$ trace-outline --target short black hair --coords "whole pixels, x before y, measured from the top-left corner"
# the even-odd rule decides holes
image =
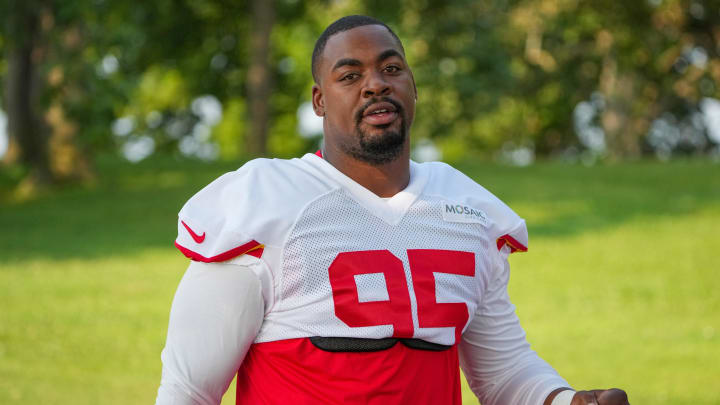
[[[316,42],[312,55],[311,67],[313,79],[318,83],[318,77],[317,66],[329,38],[337,33],[347,31],[357,27],[369,25],[379,25],[385,27],[396,40],[400,46],[401,50],[404,55],[404,49],[401,41],[391,28],[381,21],[372,17],[360,15],[351,15],[340,18],[331,24],[325,29]]]

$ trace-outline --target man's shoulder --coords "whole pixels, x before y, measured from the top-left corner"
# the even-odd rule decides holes
[[[271,204],[281,199],[284,206],[296,199],[301,199],[313,198],[313,194],[327,189],[328,185],[301,159],[278,159],[258,158],[249,161],[235,171],[223,174],[198,192],[187,202],[190,203],[194,200],[226,200],[239,209],[238,202],[248,203],[252,205],[261,204]]]
[[[257,187],[272,181],[274,189],[280,189],[286,187],[293,189],[297,187],[290,187],[299,182],[323,183],[312,168],[305,159],[296,158],[290,159],[268,158],[257,158],[247,162],[237,170],[230,173],[233,177],[244,179],[244,183]]]
[[[471,215],[478,213],[488,221],[494,238],[500,239],[508,235],[515,235],[519,246],[518,250],[525,250],[527,245],[527,233],[524,220],[501,199],[466,174],[448,164],[440,162],[421,163],[431,172],[431,180],[427,186],[424,193],[444,201],[450,214],[461,213]]]
[[[311,201],[332,188],[301,159],[263,159],[251,160],[235,171],[223,174],[198,192],[187,201],[178,214],[178,237],[176,244],[187,256],[186,250],[191,250],[206,258],[219,256],[225,258],[224,254],[248,243],[262,245],[278,245],[284,238],[287,231],[306,205]]]
[[[431,180],[428,185],[426,192],[432,194],[449,198],[454,198],[466,200],[469,202],[474,201],[497,204],[507,207],[497,196],[470,177],[461,171],[446,163],[442,162],[427,162],[419,164],[428,168],[431,174]]]

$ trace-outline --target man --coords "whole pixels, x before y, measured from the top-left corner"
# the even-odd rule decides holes
[[[288,161],[260,159],[249,162],[236,172],[225,174],[192,197],[179,213],[177,248],[193,260],[179,286],[172,307],[157,404],[218,404],[232,379],[238,373],[237,403],[244,404],[461,404],[459,369],[461,365],[473,391],[484,405],[563,404],[628,404],[622,390],[572,391],[564,380],[530,349],[506,292],[509,273],[507,258],[511,252],[526,250],[527,234],[524,221],[488,191],[444,163],[412,163],[409,158],[409,132],[415,112],[416,86],[399,39],[384,23],[368,17],[350,15],[331,24],[317,42],[313,56],[313,107],[324,120],[324,147],[322,153]]]

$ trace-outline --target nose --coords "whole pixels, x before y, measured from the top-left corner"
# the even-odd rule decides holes
[[[376,72],[370,75],[369,75],[362,90],[362,95],[364,98],[368,98],[388,95],[392,93],[392,87],[381,72]]]

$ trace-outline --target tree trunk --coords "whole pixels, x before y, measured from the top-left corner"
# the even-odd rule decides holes
[[[38,44],[40,29],[39,13],[23,2],[17,2],[12,15],[7,15],[10,31],[14,37],[12,41],[8,43],[8,70],[6,80],[6,102],[8,122],[8,133],[12,141],[17,143],[20,148],[20,161],[31,169],[30,174],[33,183],[41,184],[50,184],[53,179],[49,164],[47,142],[48,136],[46,127],[41,113],[40,98],[43,83],[37,68],[38,59],[42,57]]]
[[[250,32],[250,63],[247,83],[248,97],[249,129],[247,133],[246,144],[247,152],[252,156],[260,156],[266,154],[270,115],[270,97],[272,89],[272,80],[269,60],[270,48],[270,37],[274,21],[274,7],[273,0],[253,0],[252,7],[252,18],[253,26]]]
[[[601,91],[605,97],[605,107],[601,117],[601,122],[606,135],[607,150],[610,157],[619,159],[639,157],[641,153],[640,140],[642,133],[638,131],[637,126],[631,125],[630,109],[631,101],[634,96],[633,91],[634,83],[631,77],[619,72],[616,59],[610,53],[605,56],[599,86]]]

